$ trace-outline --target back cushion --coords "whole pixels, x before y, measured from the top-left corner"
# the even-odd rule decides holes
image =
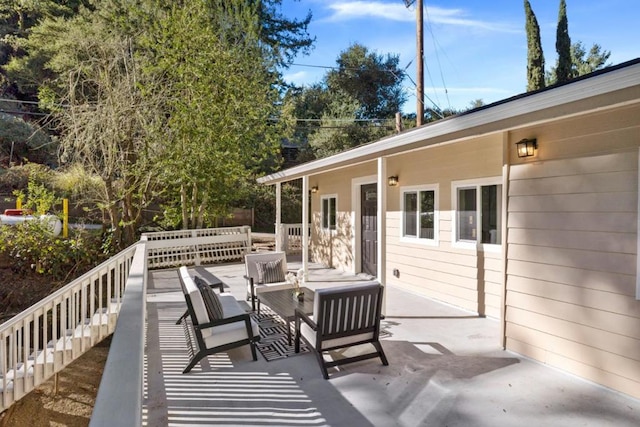
[[[210,320],[217,320],[222,319],[224,315],[222,305],[218,297],[210,286],[202,279],[198,276],[195,276],[193,279],[200,292],[208,315]]]
[[[276,261],[261,262],[257,262],[256,264],[258,275],[258,283],[263,284],[270,283],[285,282],[285,277],[284,270],[282,264],[282,260],[274,260]]]

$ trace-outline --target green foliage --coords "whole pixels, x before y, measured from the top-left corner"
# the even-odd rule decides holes
[[[567,17],[566,4],[565,0],[561,0],[560,2],[558,23],[557,27],[556,44],[556,50],[558,54],[558,58],[557,65],[555,70],[557,82],[560,83],[566,82],[572,78],[572,71],[571,42],[568,31],[568,21]]]
[[[608,66],[607,61],[612,52],[602,50],[601,46],[597,44],[593,44],[588,53],[581,41],[571,44],[571,62],[570,77],[571,79],[588,74]],[[551,85],[559,82],[557,75],[557,65],[548,72],[546,77],[547,85]]]
[[[14,195],[23,202],[23,208],[31,210],[40,216],[53,211],[54,206],[61,202],[60,198],[52,191],[48,189],[42,184],[37,182],[35,177],[31,176],[28,183],[26,196],[22,190],[18,190],[14,191]]]
[[[9,166],[22,164],[28,161],[40,163],[49,163],[55,151],[56,147],[52,140],[47,134],[37,127],[30,123],[25,122],[23,119],[5,114],[0,112],[0,166],[11,167]]]
[[[545,80],[544,59],[541,42],[540,33],[540,29],[537,20],[528,0],[524,1],[526,25],[525,26],[527,37],[527,91],[534,91],[545,87]]]
[[[173,226],[180,225],[184,228],[198,228],[227,213],[254,170],[279,150],[279,125],[269,120],[276,114],[277,93],[274,87],[273,63],[268,60],[257,36],[258,11],[250,8],[235,8],[199,0],[190,3],[190,8],[174,8],[157,22],[156,32],[145,40],[145,46],[153,55],[151,72],[162,77],[162,86],[153,89],[162,93],[170,113],[165,134],[165,152],[159,168],[159,176],[165,184],[163,195],[166,219],[181,220]],[[215,16],[217,21],[227,21],[226,25],[211,26],[210,16]]]
[[[325,157],[378,139],[395,132],[395,114],[399,111],[406,98],[401,86],[405,73],[398,66],[399,56],[388,54],[386,56],[371,52],[363,45],[354,44],[341,53],[337,60],[338,69],[327,72],[322,82],[306,88],[292,88],[285,97],[285,107],[283,117],[300,117],[311,120],[296,123],[291,120],[288,124],[294,129],[291,133],[292,139],[297,142],[308,142],[313,157]],[[308,159],[310,153],[303,153],[304,160]]]
[[[369,51],[365,46],[355,43],[340,54],[337,60],[338,69],[327,72],[325,79],[329,91],[341,91],[347,94],[359,103],[356,118],[360,119],[385,118],[393,118],[407,99],[401,85],[405,75],[404,71],[399,66],[399,55],[388,54],[384,56]]]
[[[0,175],[0,193],[5,193],[10,194],[17,190],[22,190],[27,188],[29,182],[32,181],[46,186],[50,185],[54,175],[54,171],[43,165],[35,163],[27,163],[20,166],[15,166],[5,170]],[[51,189],[53,187],[46,187]]]
[[[70,238],[64,239],[53,236],[45,222],[36,220],[32,220],[13,226],[0,226],[0,253],[4,253],[12,258],[12,269],[17,272],[26,272],[34,271],[39,274],[48,276],[55,280],[63,280],[85,271],[96,265],[105,257],[101,250],[99,236],[82,231],[73,231]]]

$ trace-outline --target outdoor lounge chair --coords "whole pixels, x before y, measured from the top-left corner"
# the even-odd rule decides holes
[[[286,281],[287,267],[286,254],[283,252],[263,252],[245,255],[245,278],[247,281],[247,300],[251,300],[252,310],[255,311],[256,307],[256,295],[258,292],[288,288],[292,288],[294,285]]]
[[[353,362],[379,357],[384,365],[389,365],[379,340],[379,336],[383,287],[377,282],[369,282],[362,284],[320,289],[315,291],[313,316],[309,316],[298,310],[295,313],[295,353],[300,352],[300,338],[304,340],[314,352],[325,380],[329,378],[327,368]],[[345,348],[368,343],[372,345],[376,351],[330,361],[325,360],[323,354],[328,351]]]
[[[185,265],[179,268],[179,278],[187,305],[187,311],[176,323],[183,323],[190,359],[188,364],[182,373],[188,373],[200,360],[209,355],[229,350],[241,346],[250,345],[253,361],[257,360],[255,344],[260,338],[258,325],[251,320],[250,316],[230,293],[217,295],[209,285],[203,282],[199,286],[190,275]],[[195,342],[192,342],[191,336],[195,336]],[[191,321],[186,320],[189,316]]]

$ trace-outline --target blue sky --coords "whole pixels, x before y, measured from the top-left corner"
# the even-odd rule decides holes
[[[523,0],[424,0],[425,95],[427,108],[433,103],[442,108],[466,109],[474,99],[481,99],[487,104],[524,92],[526,88],[526,63],[527,51]],[[282,11],[286,16],[301,18],[310,10],[314,15],[308,31],[316,38],[315,47],[309,56],[299,56],[285,74],[287,80],[302,86],[320,81],[327,70],[303,65],[322,66],[335,66],[339,54],[354,43],[360,43],[379,54],[399,54],[401,67],[406,67],[410,78],[415,81],[416,32],[415,6],[405,7],[403,0],[300,0],[283,0]],[[588,50],[594,42],[611,51],[610,64],[616,64],[640,57],[640,0],[566,0],[571,42],[581,41]],[[529,0],[540,25],[546,70],[556,62],[555,40],[559,0]],[[403,112],[415,112],[415,87],[409,78],[403,84],[407,91],[408,99],[403,108]]]

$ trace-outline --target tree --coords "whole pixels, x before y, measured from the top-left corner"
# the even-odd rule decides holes
[[[545,80],[544,59],[540,36],[540,29],[537,20],[528,0],[524,1],[526,24],[527,44],[528,48],[527,63],[527,91],[534,91],[545,87]]]
[[[406,73],[399,66],[399,55],[380,55],[370,51],[365,46],[355,43],[340,54],[337,60],[337,69],[331,70],[325,75],[325,81],[329,91],[342,91],[354,98],[360,104],[355,116],[359,119],[393,118],[406,100],[406,96],[402,88],[402,82]]]
[[[58,49],[46,66],[59,77],[48,87],[40,88],[43,100],[53,111],[61,137],[61,158],[66,165],[79,164],[91,175],[101,177],[102,193],[99,205],[106,213],[113,232],[112,243],[115,249],[121,249],[136,241],[143,209],[150,203],[156,172],[153,167],[162,151],[153,141],[153,127],[162,113],[155,97],[146,97],[143,91],[145,82],[141,80],[140,65],[132,48],[132,40],[112,31],[101,22],[79,18],[68,21],[59,21],[56,43]],[[44,25],[33,31],[44,31],[51,27]]]
[[[380,138],[395,132],[395,114],[399,111],[406,98],[401,85],[405,75],[404,71],[398,67],[399,55],[380,55],[359,44],[354,44],[340,54],[337,60],[337,68],[326,73],[322,82],[305,88],[292,88],[285,97],[285,117],[304,119],[294,124],[293,138],[308,143],[314,157],[324,157]],[[306,161],[309,153],[304,153]]]
[[[561,0],[560,3],[559,14],[556,38],[556,50],[558,54],[558,57],[556,69],[556,79],[558,83],[562,83],[568,81],[572,78],[572,67],[571,42],[568,31],[568,21],[567,17],[566,4],[565,0]]]
[[[611,51],[602,50],[601,46],[594,43],[588,53],[581,41],[571,44],[571,61],[570,78],[572,79],[598,70],[608,66],[607,61],[611,54]],[[557,75],[557,65],[549,71],[546,77],[547,86],[558,82]]]
[[[153,91],[161,93],[167,107],[165,154],[161,162],[160,178],[166,191],[161,194],[167,222],[185,228],[198,228],[215,223],[215,218],[226,214],[235,200],[241,197],[247,181],[252,178],[251,172],[279,150],[278,125],[269,119],[275,116],[278,94],[274,87],[276,76],[272,71],[274,60],[260,44],[258,11],[256,7],[234,8],[225,3],[215,4],[205,0],[192,0],[188,8],[174,7],[158,21],[154,32],[149,34],[142,47],[150,56],[148,72],[162,79],[162,88],[155,87]],[[215,16],[219,25],[211,25],[210,16]]]

